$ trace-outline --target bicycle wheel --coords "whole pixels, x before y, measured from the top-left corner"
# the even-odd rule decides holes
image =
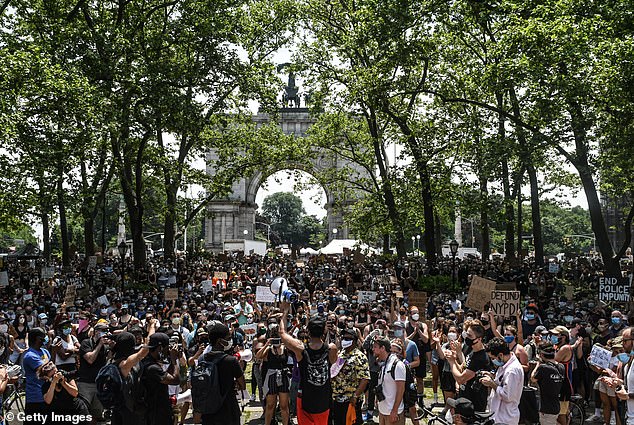
[[[581,405],[573,402],[569,404],[570,413],[569,411],[569,425],[583,425],[585,421],[585,413]]]
[[[5,414],[8,412],[12,412],[14,417],[17,421],[19,411],[20,412],[24,412],[25,408],[26,399],[25,392],[21,390],[11,393],[11,395],[5,404]]]

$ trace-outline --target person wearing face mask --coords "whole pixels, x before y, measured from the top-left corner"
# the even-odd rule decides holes
[[[247,316],[252,315],[254,310],[252,305],[247,302],[246,295],[242,294],[239,299],[239,301],[233,308],[235,314],[240,325],[243,325],[247,323]]]
[[[434,342],[433,346],[439,359],[440,375],[440,386],[445,402],[449,399],[454,399],[456,396],[456,382],[451,371],[450,363],[445,358],[445,352],[452,350],[452,344],[457,347],[458,341],[458,328],[454,325],[450,325],[447,334],[445,335],[441,332],[436,332],[433,338]],[[444,417],[447,413],[449,408],[446,403],[441,416]]]
[[[358,347],[357,340],[358,336],[354,329],[346,329],[342,332],[341,349],[339,352],[337,361],[332,368],[332,407],[330,413],[330,420],[333,425],[345,425],[348,406],[352,405],[356,412],[357,421],[354,423],[358,425],[363,423],[361,411],[362,397],[370,379],[369,370],[369,365],[367,357]]]
[[[57,335],[54,339],[50,347],[52,356],[57,369],[69,372],[76,372],[76,363],[75,354],[79,351],[80,345],[76,337],[72,333],[72,325],[70,320],[63,320],[58,324]]]
[[[198,415],[195,411],[194,422],[206,425],[215,425],[219,424],[228,425],[239,425],[241,413],[238,402],[236,397],[232,396],[234,389],[242,390],[246,388],[243,371],[237,358],[224,353],[232,347],[232,339],[228,327],[221,322],[217,321],[212,321],[207,327],[207,332],[209,336],[209,345],[205,352],[203,359],[208,362],[217,361],[218,379],[221,393],[226,394],[222,406],[217,413],[202,415],[200,420],[196,420]]]
[[[518,425],[520,416],[519,405],[523,390],[524,376],[524,371],[521,364],[513,352],[511,352],[506,341],[502,338],[496,337],[487,344],[486,350],[491,361],[496,368],[495,376],[489,372],[485,372],[484,376],[479,380],[481,384],[491,389],[488,401],[488,410],[493,412],[493,418],[496,423],[503,423],[509,425]]]
[[[533,302],[527,306],[523,321],[522,322],[522,334],[524,340],[534,333],[537,326],[541,325],[541,319],[537,313],[537,307]]]
[[[168,385],[180,385],[180,369],[178,363],[180,356],[178,349],[170,346],[170,339],[165,333],[157,332],[150,336],[148,344],[143,347],[149,349],[149,354],[141,361],[141,383],[145,386],[146,394],[145,399],[147,406],[146,423],[160,425],[171,425],[174,423],[173,412],[170,401]],[[163,365],[169,361],[169,366],[167,370],[164,370]]]
[[[630,326],[623,330],[622,336],[623,354],[620,360],[622,364],[621,370],[622,374],[622,380],[615,382],[614,387],[615,393],[618,398],[626,403],[625,420],[626,425],[634,425],[634,371],[632,359],[634,356],[634,327]]]
[[[424,379],[426,376],[426,368],[427,362],[431,362],[431,347],[429,337],[429,330],[427,325],[422,319],[418,307],[414,306],[410,306],[410,320],[406,323],[405,331],[407,338],[416,344],[419,352],[420,362],[419,366],[413,369],[415,376],[417,389],[421,395],[424,390]]]
[[[567,425],[567,419],[569,408],[569,402],[573,393],[572,382],[573,359],[574,353],[581,344],[581,340],[577,340],[574,345],[571,345],[569,339],[569,330],[564,326],[557,326],[550,330],[550,341],[555,347],[556,351],[555,360],[564,366],[565,370],[564,381],[560,398],[560,412],[558,422],[562,425]]]
[[[613,339],[614,338],[621,335],[626,326],[624,322],[622,313],[618,310],[614,310],[611,314],[611,320],[610,331]]]
[[[464,345],[471,348],[471,352],[467,355],[465,365],[458,364],[457,359],[458,355],[457,353],[458,347],[452,346],[452,349],[444,352],[445,357],[450,364],[452,374],[460,388],[458,396],[466,398],[472,402],[476,412],[484,412],[487,405],[487,393],[483,391],[479,387],[474,385],[478,380],[477,373],[482,370],[490,370],[490,360],[486,353],[482,340],[485,330],[481,324],[474,322],[469,326],[464,339]]]
[[[181,325],[181,315],[179,311],[173,311],[170,316],[171,328],[175,331],[180,333],[182,337],[185,341],[189,340],[190,332],[187,328]]]
[[[559,397],[564,381],[565,370],[563,366],[555,361],[555,350],[551,342],[545,341],[538,346],[539,354],[539,360],[531,374],[530,379],[532,383],[536,383],[539,387],[540,391],[540,401],[539,417],[541,425],[557,425],[557,420],[560,410]]]
[[[107,336],[108,326],[104,323],[97,323],[93,329],[92,336],[85,339],[81,342],[79,350],[79,360],[80,364],[77,375],[77,383],[79,392],[87,403],[91,414],[97,421],[103,418],[103,408],[96,396],[97,392],[97,388],[95,381],[99,370],[106,364],[107,358],[108,346],[113,342]]]
[[[261,371],[263,378],[263,392],[266,400],[265,409],[265,425],[270,425],[279,399],[279,404],[283,425],[289,425],[289,399],[290,385],[287,366],[288,362],[288,355],[277,331],[271,333],[269,338],[266,343],[256,354],[256,358],[262,360]]]
[[[22,357],[28,347],[27,344],[27,335],[29,332],[29,327],[27,324],[27,319],[26,315],[22,313],[17,315],[13,325],[14,334],[12,335],[14,339],[14,350],[10,358],[10,361],[15,364],[20,363]]]
[[[34,328],[29,331],[28,335],[29,349],[24,353],[23,365],[26,384],[26,395],[25,414],[30,415],[37,413],[48,414],[48,409],[43,397],[42,390],[43,381],[37,377],[37,372],[40,367],[51,360],[50,352],[45,347],[48,343],[48,336],[44,330],[40,328]],[[38,421],[25,421],[25,425],[32,424],[36,424]]]
[[[504,334],[503,338],[509,347],[510,351],[515,354],[515,355],[521,364],[526,375],[529,371],[529,366],[528,355],[526,351],[522,345],[518,343],[517,338],[517,330],[513,325],[508,325],[504,327]]]

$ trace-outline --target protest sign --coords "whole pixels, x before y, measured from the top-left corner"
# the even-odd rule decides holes
[[[399,290],[393,290],[393,293],[396,298],[403,298],[404,294],[403,295],[403,291]]]
[[[574,287],[571,285],[566,285],[565,288],[565,295],[567,299],[572,299],[574,295]]]
[[[90,256],[89,258],[88,265],[88,269],[95,269],[97,265],[97,256]]]
[[[493,311],[495,316],[500,317],[513,317],[516,313],[520,311],[520,301],[521,297],[519,291],[500,291],[496,290],[491,292],[491,308]]]
[[[178,288],[166,288],[165,291],[164,297],[165,301],[172,301],[178,299]]]
[[[296,263],[296,267],[302,268],[300,267],[305,267],[305,263],[302,261],[297,261]]]
[[[98,301],[100,305],[104,305],[109,306],[110,304],[108,299],[106,295],[102,295],[97,298],[97,302]]]
[[[516,288],[516,284],[513,282],[509,282],[511,283],[500,283],[496,284],[496,290],[501,291],[514,291],[518,288]]]
[[[423,291],[410,291],[408,294],[408,305],[413,306],[417,306],[420,310],[424,309],[427,303],[427,293]]]
[[[68,285],[66,288],[65,299],[64,297],[64,302],[67,306],[71,306],[75,303],[76,293],[76,289],[75,285]]]
[[[375,300],[376,300],[377,292],[373,291],[359,291],[358,294],[358,302],[361,303],[369,303]]]
[[[613,301],[616,302],[629,302],[630,298],[630,278],[599,277],[599,301],[609,302]]]
[[[589,359],[590,363],[603,369],[610,369],[610,363],[612,355],[611,350],[606,349],[595,344],[592,348]]]
[[[474,275],[470,286],[466,303],[466,306],[481,312],[485,310],[485,306],[491,301],[491,292],[496,289],[496,283],[497,282]]]
[[[8,273],[7,271],[3,271],[1,272],[0,273],[0,287],[4,287],[8,286]]]
[[[256,301],[259,302],[270,303],[274,303],[275,301],[275,295],[273,294],[268,286],[257,286],[256,289]]]
[[[206,280],[201,282],[201,289],[204,294],[206,294],[213,291],[213,281],[211,280]]]
[[[358,249],[354,251],[353,258],[353,263],[356,264],[363,264],[365,261],[365,255],[362,254],[360,250],[358,250]]]
[[[227,278],[227,272],[214,272],[214,277],[216,277],[218,279],[226,280]]]
[[[549,264],[549,273],[555,274],[559,272],[559,264],[552,262],[550,263]]]
[[[44,279],[49,279],[54,277],[55,268],[53,267],[42,267],[41,270],[41,278]]]

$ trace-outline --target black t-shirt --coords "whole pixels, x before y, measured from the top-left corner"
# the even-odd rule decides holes
[[[540,412],[547,414],[558,414],[560,410],[560,406],[559,397],[564,380],[564,370],[563,365],[555,364],[549,362],[540,364],[535,374],[540,390],[540,397],[541,401]]]
[[[81,343],[79,352],[80,360],[80,366],[77,372],[77,382],[94,383],[99,371],[106,363],[106,351],[105,346],[101,348],[97,356],[92,364],[87,362],[84,357],[85,354],[94,351],[98,343],[94,342],[92,338],[86,338]]]
[[[217,413],[202,415],[202,421],[203,425],[209,424],[236,425],[240,425],[240,416],[241,414],[237,399],[234,394],[235,381],[244,374],[236,357],[228,355],[217,363],[219,384],[221,393],[227,395],[222,406]],[[211,361],[219,356],[224,354],[220,352],[210,352],[204,356],[204,361]]]
[[[479,382],[479,377],[477,376],[477,372],[481,370],[490,370],[490,360],[484,349],[479,351],[471,353],[466,359],[466,363],[467,369],[471,370],[476,373],[476,376],[475,376],[464,384],[460,386],[460,393],[459,397],[464,397],[470,400],[473,403],[475,412],[486,412],[488,391]],[[476,387],[473,385],[477,383]]]
[[[172,409],[169,398],[168,385],[161,383],[164,380],[166,373],[161,365],[155,362],[153,358],[148,355],[142,362],[142,371],[141,380],[146,387],[147,415],[147,423],[157,425],[173,425]]]
[[[66,415],[83,414],[88,414],[86,406],[80,399],[73,397],[63,388],[59,391],[56,391],[50,406],[49,404],[50,411],[56,414]],[[52,382],[47,380],[42,386],[42,394],[45,395],[48,391]]]

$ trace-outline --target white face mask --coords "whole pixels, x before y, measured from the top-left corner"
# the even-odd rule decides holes
[[[418,321],[420,316],[419,315],[417,312],[416,314],[412,314],[411,318],[413,319],[411,320]]]
[[[342,340],[341,343],[342,348],[346,349],[352,346],[353,341],[351,340]]]
[[[2,332],[6,333],[8,330],[8,326],[7,324],[4,324],[0,325],[0,332]]]
[[[224,342],[222,345],[224,351],[226,351],[232,348],[233,346],[233,339],[229,339],[229,340]]]
[[[457,338],[457,334],[454,332],[449,332],[447,336],[449,341],[455,341]]]
[[[172,324],[176,326],[179,326],[180,325],[180,321],[181,319],[177,317],[176,317],[172,319]]]

